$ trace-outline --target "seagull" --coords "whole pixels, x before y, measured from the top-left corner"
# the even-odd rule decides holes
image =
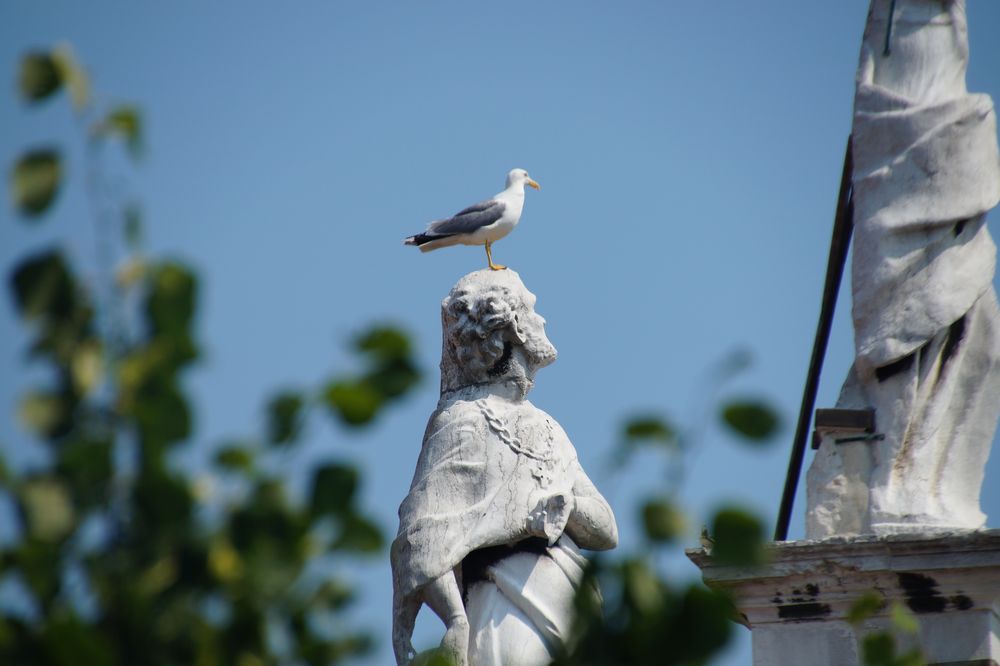
[[[423,252],[459,244],[485,246],[489,269],[502,271],[506,266],[492,263],[491,245],[511,232],[519,222],[524,204],[525,184],[539,190],[541,186],[530,177],[524,169],[516,168],[507,173],[505,189],[493,197],[463,209],[452,217],[431,222],[425,232],[405,238],[403,244],[417,246]]]

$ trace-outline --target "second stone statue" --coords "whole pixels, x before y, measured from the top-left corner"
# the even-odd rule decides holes
[[[574,447],[557,422],[526,399],[539,369],[555,361],[556,351],[544,333],[544,319],[534,312],[535,299],[514,271],[483,271],[463,276],[442,303],[443,347],[441,365],[441,398],[428,423],[411,487],[399,510],[400,527],[391,552],[394,587],[393,638],[397,664],[409,664],[415,655],[410,641],[418,610],[426,603],[446,624],[442,647],[455,664],[475,666],[542,666],[550,663],[571,641],[574,600],[584,583],[585,560],[579,549],[606,550],[617,545],[617,528],[612,511],[579,464]]]

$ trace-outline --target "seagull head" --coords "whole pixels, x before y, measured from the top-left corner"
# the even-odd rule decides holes
[[[519,186],[523,189],[524,185],[527,185],[537,190],[541,188],[537,182],[530,178],[527,171],[519,168],[514,168],[508,174],[506,180],[506,187]]]

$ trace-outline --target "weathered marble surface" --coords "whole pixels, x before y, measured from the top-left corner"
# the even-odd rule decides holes
[[[1000,199],[1000,170],[993,103],[988,96],[967,93],[965,80],[968,52],[965,0],[897,0],[889,56],[883,54],[890,0],[872,0],[863,43],[857,81],[853,130],[855,228],[852,273],[856,358],[837,405],[844,408],[874,408],[881,441],[836,443],[837,433],[825,437],[808,474],[807,537],[818,538],[834,535],[980,528],[986,521],[978,503],[983,476],[1000,410],[1000,315],[993,286],[996,248],[985,225],[985,215]]]
[[[718,566],[703,549],[687,550],[688,557],[701,569],[707,586],[728,591],[753,636],[753,666],[860,666],[862,639],[872,632],[892,629],[892,603],[902,604],[915,615],[921,628],[913,640],[919,645],[928,664],[1000,664],[1000,529],[946,533],[930,532],[882,536],[834,537],[818,541],[781,542],[768,546],[768,564],[755,567]],[[857,625],[848,621],[851,609],[862,597],[876,594],[883,605],[872,617]]]
[[[525,399],[538,369],[555,361],[556,351],[545,335],[543,319],[534,312],[535,299],[514,271],[480,271],[462,277],[442,304],[443,346],[441,366],[441,399],[428,424],[410,491],[399,509],[400,527],[391,552],[394,586],[394,647],[398,664],[409,663],[413,655],[410,639],[417,612],[425,602],[447,625],[442,645],[459,663],[476,666],[548,664],[569,637],[574,597],[582,583],[585,561],[578,548],[609,549],[617,544],[617,528],[611,509],[579,465],[574,448],[559,423]]]

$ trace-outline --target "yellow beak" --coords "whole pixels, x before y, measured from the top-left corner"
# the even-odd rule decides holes
[[[536,190],[540,190],[540,186],[537,182],[532,179],[528,178],[525,183]]]

